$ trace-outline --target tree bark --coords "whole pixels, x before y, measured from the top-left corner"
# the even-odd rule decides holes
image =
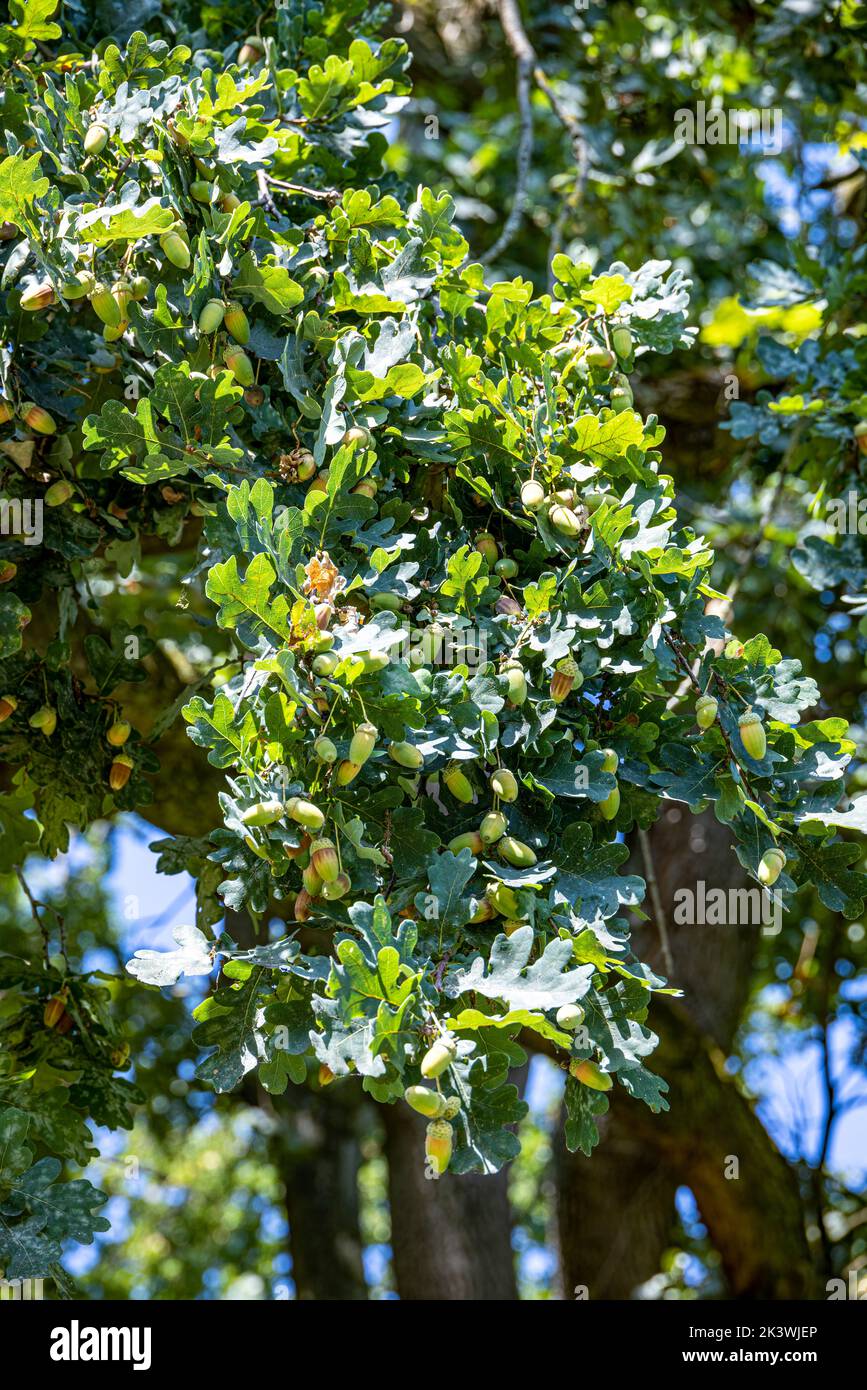
[[[402,1300],[458,1301],[516,1300],[518,1296],[511,1239],[511,1217],[507,1188],[507,1170],[492,1176],[472,1175],[457,1177],[447,1174],[436,1180],[426,1180],[424,1162],[425,1121],[403,1104],[381,1106],[385,1128],[392,1221],[392,1247],[398,1293]]]

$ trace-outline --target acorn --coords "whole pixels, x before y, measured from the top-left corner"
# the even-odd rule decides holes
[[[10,403],[4,399],[0,398],[0,425],[8,422],[13,416],[14,412]]]
[[[495,907],[500,914],[510,919],[517,919],[520,915],[520,904],[515,891],[502,881],[498,881],[489,892],[489,897]]]
[[[599,803],[599,810],[605,820],[610,821],[614,819],[618,814],[621,802],[621,796],[619,786],[615,785],[611,792]]]
[[[357,657],[362,661],[365,673],[375,673],[384,669],[390,665],[390,658],[388,653],[384,651],[378,651],[376,652],[361,652],[357,653]]]
[[[629,360],[633,353],[633,341],[631,331],[625,325],[614,328],[611,336],[612,346],[618,358],[625,361]]]
[[[537,864],[537,856],[530,846],[512,836],[504,836],[497,845],[497,852],[504,861],[513,867],[522,868],[529,868]]]
[[[327,764],[331,764],[335,762],[337,758],[337,748],[333,741],[325,735],[321,735],[314,741],[313,750],[315,755],[319,761]]]
[[[565,1004],[559,1008],[556,1015],[556,1023],[563,1029],[569,1031],[575,1031],[583,1024],[585,1017],[585,1011],[579,1004]]]
[[[50,737],[55,730],[57,722],[56,712],[51,706],[43,705],[29,718],[28,722],[30,727],[41,730],[46,737]]]
[[[493,845],[504,836],[508,828],[506,817],[501,812],[491,811],[483,819],[479,828],[479,834],[484,845]]]
[[[717,718],[718,708],[718,703],[715,698],[707,694],[703,694],[696,700],[695,711],[696,722],[699,728],[704,731],[711,727]]]
[[[107,741],[111,746],[120,747],[124,745],[130,736],[131,730],[131,725],[126,720],[115,720],[107,731],[106,736]]]
[[[33,402],[27,401],[21,404],[20,415],[22,420],[26,426],[37,433],[49,435],[55,433],[57,428],[56,422],[49,412]]]
[[[495,604],[495,611],[499,614],[503,615],[516,616],[522,614],[523,610],[520,604],[510,595],[501,595],[497,600]]]
[[[594,1062],[590,1060],[581,1061],[575,1059],[570,1063],[569,1070],[570,1074],[580,1082],[594,1090],[603,1091],[609,1091],[613,1085],[613,1079],[609,1074],[602,1072],[601,1068]]]
[[[421,1063],[421,1073],[427,1079],[434,1079],[440,1076],[452,1063],[456,1055],[456,1044],[451,1040],[440,1038],[426,1051]]]
[[[766,736],[764,727],[760,717],[751,709],[744,712],[739,719],[739,730],[741,741],[746,752],[754,760],[761,761],[766,751]]]
[[[105,126],[95,121],[88,128],[85,134],[83,143],[85,155],[95,156],[101,153],[109,140],[109,133]]]
[[[612,353],[608,349],[597,346],[592,346],[585,352],[585,360],[588,365],[595,368],[604,369],[610,369],[614,364],[614,358]]]
[[[64,1011],[59,1020],[55,1026],[55,1031],[59,1034],[65,1034],[69,1032],[73,1026],[73,1018],[68,1012]]]
[[[223,212],[229,214],[241,205],[241,199],[233,192],[229,191],[221,195],[218,200],[218,205]]]
[[[508,937],[527,925],[526,921],[516,918],[509,918],[503,921],[502,927],[503,933]]]
[[[858,447],[861,452],[867,453],[867,421],[860,421],[854,428],[853,434]]]
[[[474,799],[473,787],[468,777],[456,764],[451,764],[443,774],[443,780],[447,788],[456,799],[465,804],[471,803]]]
[[[302,879],[303,887],[312,898],[318,897],[323,886],[322,881],[312,864],[308,864],[302,871]]]
[[[476,910],[470,919],[470,925],[477,925],[492,920],[496,915],[496,909],[490,898],[486,896],[479,903]]]
[[[391,742],[387,749],[389,757],[400,766],[409,770],[418,771],[424,765],[424,756],[416,746],[406,741]]]
[[[253,409],[258,409],[264,403],[265,397],[265,393],[262,387],[255,385],[244,390],[244,397],[245,403]]]
[[[528,690],[526,675],[519,661],[509,661],[503,673],[507,680],[509,701],[515,706],[520,706],[526,701]]]
[[[239,67],[246,67],[260,62],[264,58],[265,48],[263,41],[257,36],[249,36],[243,42],[239,51],[237,61]]]
[[[487,532],[481,532],[476,537],[474,545],[476,550],[481,553],[491,567],[496,563],[499,555],[498,547],[495,539],[491,533]]]
[[[447,849],[454,854],[458,854],[464,849],[470,849],[475,856],[483,853],[484,845],[481,835],[478,831],[463,832],[448,842]]]
[[[20,301],[21,309],[27,312],[37,312],[45,309],[56,303],[56,295],[52,285],[44,281],[26,290],[22,295]]]
[[[452,1126],[444,1119],[433,1120],[427,1127],[425,1146],[426,1157],[433,1166],[437,1176],[441,1176],[448,1168],[452,1153]]]
[[[318,806],[306,799],[294,796],[287,801],[285,809],[288,815],[299,824],[303,825],[305,829],[315,832],[319,831],[325,823],[325,815]]]
[[[315,656],[311,664],[311,669],[315,675],[327,677],[333,673],[339,664],[339,659],[333,652],[327,651]]]
[[[307,853],[311,842],[310,837],[306,832],[301,836],[299,844],[293,845],[283,842],[283,850],[287,858],[291,860],[299,859]]]
[[[562,703],[568,696],[576,685],[582,684],[579,667],[570,657],[558,661],[550,683],[550,697],[556,703]]]
[[[366,447],[372,443],[372,436],[370,431],[366,427],[353,425],[346,429],[342,437],[342,444],[347,445],[353,443],[358,443]]]
[[[778,847],[772,847],[763,854],[758,867],[758,879],[765,887],[769,887],[775,883],[786,864],[786,856],[783,850]]]
[[[130,282],[125,278],[120,278],[113,285],[111,291],[119,310],[121,322],[128,323],[128,318],[127,311],[130,298]]]
[[[445,1103],[442,1117],[446,1120],[452,1120],[460,1113],[461,1107],[460,1099],[456,1096],[445,1098]]]
[[[107,342],[114,342],[123,336],[129,326],[129,321],[124,319],[115,326],[104,325],[103,330],[103,339]]]
[[[548,518],[552,526],[561,534],[570,538],[576,538],[581,534],[582,524],[580,517],[570,507],[557,503],[549,509]]]
[[[355,495],[364,496],[372,500],[376,496],[378,489],[375,478],[364,478],[350,490]]]
[[[74,491],[72,483],[65,479],[59,479],[46,490],[44,497],[45,505],[51,507],[61,506],[73,495]]]
[[[81,272],[75,274],[63,283],[61,287],[61,294],[64,299],[75,300],[82,298],[90,294],[95,284],[95,277],[89,272]]]
[[[244,346],[250,342],[250,325],[246,314],[241,304],[236,301],[230,301],[225,309],[224,322],[227,330],[236,342]]]
[[[12,695],[8,694],[0,697],[0,724],[7,719],[14,713],[18,705],[17,699]]]
[[[322,897],[329,901],[337,900],[345,896],[350,890],[352,886],[350,876],[346,873],[341,871],[333,881],[323,883],[322,890]]]
[[[113,759],[109,773],[109,785],[113,791],[119,791],[125,786],[129,779],[134,765],[133,761],[127,754],[119,753]]]
[[[421,1085],[413,1085],[406,1088],[404,1092],[404,1098],[412,1109],[428,1118],[437,1118],[441,1116],[445,1108],[445,1099],[439,1092]]]
[[[191,261],[191,254],[188,240],[185,233],[173,227],[160,236],[160,246],[165,256],[172,265],[183,270],[189,268]]]
[[[204,334],[211,334],[217,331],[223,322],[225,307],[222,300],[212,298],[206,302],[198,318],[198,331]]]
[[[130,1057],[130,1046],[125,1042],[119,1044],[110,1051],[110,1061],[114,1070],[125,1070],[128,1065]]]
[[[266,826],[274,823],[283,817],[285,808],[283,802],[277,799],[271,799],[254,803],[240,814],[240,819],[243,824],[253,826]]]
[[[318,1069],[318,1083],[322,1088],[332,1083],[336,1078],[335,1073],[326,1063],[321,1063]]]
[[[532,479],[527,481],[522,485],[520,495],[521,503],[525,510],[535,512],[542,506],[546,499],[545,488],[537,481]]]
[[[0,562],[0,583],[7,583],[12,581],[17,574],[18,570],[17,564],[11,561]]]
[[[610,394],[609,403],[612,409],[617,413],[621,413],[625,410],[632,408],[634,402],[631,389],[619,384],[613,387]]]
[[[254,369],[250,357],[239,347],[225,349],[223,356],[225,364],[241,387],[247,387],[252,385],[254,381]]]
[[[615,750],[609,748],[605,748],[601,750],[603,754],[602,771],[606,773],[615,774],[619,765],[619,756]]]
[[[196,201],[203,204],[207,204],[211,201],[212,193],[212,186],[211,182],[205,179],[199,179],[191,182],[189,186],[189,191],[192,198]]]
[[[293,909],[294,915],[294,920],[302,922],[308,920],[312,912],[313,900],[307,890],[303,888],[296,895]]]
[[[362,766],[347,759],[343,759],[337,767],[335,778],[338,786],[345,786],[351,783],[358,774]]]
[[[403,610],[403,602],[399,595],[388,592],[371,594],[370,599],[371,606],[376,610],[380,611],[384,610],[400,614]]]
[[[146,275],[141,275],[134,276],[130,282],[130,299],[137,302],[141,301],[147,298],[150,290],[150,281]]]
[[[349,746],[348,755],[349,761],[355,764],[364,765],[371,755],[376,745],[378,734],[378,728],[367,720],[358,725],[354,732]]]
[[[335,845],[329,838],[323,837],[313,841],[311,848],[311,865],[323,883],[332,882],[336,879],[340,871],[340,866]]]
[[[297,474],[299,481],[304,482],[309,481],[313,476],[316,470],[315,460],[312,454],[306,453],[301,456],[296,466]]]
[[[513,579],[518,573],[518,562],[511,557],[504,557],[496,562],[494,566],[494,572],[501,577],[507,579]]]
[[[509,803],[514,802],[517,798],[519,790],[518,783],[513,773],[509,769],[500,767],[491,775],[490,784],[493,791],[502,801]]]
[[[104,324],[110,326],[117,326],[121,320],[121,312],[117,302],[109,286],[102,281],[97,281],[93,287],[88,297],[93,310]]]
[[[63,997],[52,997],[46,1001],[43,1011],[43,1024],[48,1028],[54,1029],[65,1012],[65,1003]]]

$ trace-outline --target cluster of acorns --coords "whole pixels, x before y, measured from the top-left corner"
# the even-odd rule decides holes
[[[134,761],[128,754],[118,751],[113,754],[108,776],[108,781],[112,791],[119,791],[127,784],[134,766]],[[42,733],[44,737],[51,738],[57,727],[57,710],[49,704],[42,704],[28,718],[29,727]],[[106,741],[113,750],[121,750],[131,734],[131,725],[125,720],[115,718],[106,732]],[[18,700],[13,694],[5,694],[0,699],[0,725],[18,710]]]
[[[740,740],[747,755],[757,762],[764,758],[767,747],[766,732],[761,718],[751,707],[740,715],[738,722]],[[781,848],[773,846],[764,853],[758,865],[757,875],[763,886],[770,887],[777,881],[787,861],[785,853]],[[697,698],[695,708],[696,722],[701,731],[705,732],[715,723],[718,713],[718,700],[705,692]]]

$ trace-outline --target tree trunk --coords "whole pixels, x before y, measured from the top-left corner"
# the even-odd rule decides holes
[[[511,1240],[511,1222],[506,1169],[493,1176],[472,1175],[426,1180],[424,1160],[425,1121],[403,1104],[381,1106],[385,1128],[392,1226],[392,1248],[398,1292],[402,1300],[461,1301],[514,1300],[518,1297]]]

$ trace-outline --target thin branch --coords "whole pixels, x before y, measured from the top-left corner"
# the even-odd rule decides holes
[[[46,967],[50,967],[50,936],[44,921],[40,915],[39,909],[48,910],[47,905],[37,900],[33,895],[20,867],[16,866],[15,872],[21,887],[30,906],[31,913],[39,929],[42,940],[44,960]]]
[[[638,834],[644,865],[645,875],[658,930],[665,968],[670,978],[675,970],[668,932],[667,916],[662,901],[649,836],[646,830],[639,827]]]

